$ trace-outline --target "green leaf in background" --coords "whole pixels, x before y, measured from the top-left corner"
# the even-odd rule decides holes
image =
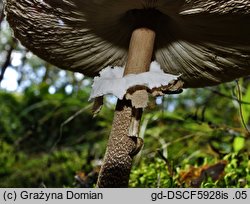
[[[240,150],[244,148],[245,144],[245,138],[243,137],[238,136],[240,137],[235,137],[234,141],[233,142],[233,148],[235,152],[239,152]]]
[[[250,105],[248,104],[242,104],[242,112],[244,119],[245,123],[248,124],[250,119]],[[249,84],[246,90],[246,92],[242,97],[242,101],[244,101],[248,102],[250,98],[250,86]]]

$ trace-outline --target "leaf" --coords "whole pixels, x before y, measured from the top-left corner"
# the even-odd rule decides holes
[[[245,138],[243,137],[235,137],[234,141],[233,142],[233,148],[235,152],[239,152],[240,150],[244,148],[245,144]]]
[[[181,175],[180,181],[185,183],[189,186],[194,187],[200,187],[200,185],[210,177],[212,180],[214,182],[220,179],[222,176],[224,172],[224,170],[227,164],[227,161],[222,160],[213,165],[205,165],[203,166],[198,168],[192,167],[186,172],[181,172],[180,177]]]
[[[242,113],[246,124],[248,124],[248,123],[250,119],[250,105],[248,104],[243,104],[242,107]],[[249,101],[250,97],[250,84],[247,88],[246,93],[242,96],[242,100],[245,101]]]

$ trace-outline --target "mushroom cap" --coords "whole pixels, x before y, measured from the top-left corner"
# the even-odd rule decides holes
[[[61,68],[82,73],[88,76],[96,76],[100,70],[109,65],[116,66],[125,66],[130,38],[133,30],[138,27],[152,27],[156,33],[156,38],[153,59],[160,63],[165,72],[177,75],[181,74],[181,78],[184,82],[185,87],[203,87],[230,81],[236,78],[250,75],[250,0],[244,0],[166,0],[4,0],[7,19],[14,32],[16,38],[20,40],[23,45],[43,59]]]

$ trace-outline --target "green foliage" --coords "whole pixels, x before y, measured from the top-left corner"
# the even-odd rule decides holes
[[[224,113],[229,107],[228,100],[221,100],[220,102],[216,96],[210,100],[218,100],[211,106],[207,105],[205,112],[197,114],[196,105],[184,112],[178,111],[180,106],[185,107],[185,101],[177,101],[181,104],[176,106],[179,108],[172,113],[163,111],[151,110],[143,117],[142,125],[147,121],[147,129],[144,135],[145,146],[141,155],[141,161],[133,169],[130,179],[130,187],[192,187],[189,181],[189,177],[183,180],[183,173],[190,173],[195,170],[201,170],[217,164],[221,161],[226,163],[225,168],[218,172],[220,179],[214,180],[209,176],[203,178],[200,187],[249,187],[250,183],[249,177],[250,165],[249,161],[250,155],[250,140],[249,136],[241,125],[241,121],[237,106],[232,106],[230,112],[226,114],[231,116],[228,118],[233,120],[225,120]],[[220,113],[220,118],[216,118],[218,113]],[[192,175],[192,179],[197,178],[196,176]],[[215,112],[215,110],[220,110],[220,112]],[[159,152],[162,152],[162,156]]]
[[[106,101],[103,109],[97,118],[93,119],[90,106],[87,100],[89,91],[79,91],[68,94],[61,88],[55,93],[50,95],[48,85],[43,84],[31,86],[25,90],[24,94],[9,93],[4,91],[0,92],[0,99],[2,103],[0,107],[0,113],[5,117],[0,117],[1,138],[0,147],[0,165],[1,187],[37,187],[44,186],[48,187],[79,186],[74,178],[80,172],[86,177],[93,172],[99,159],[103,157],[108,134],[111,128],[114,106]],[[176,100],[176,108],[174,112],[165,111],[161,106],[153,106],[145,111],[142,122],[142,128],[147,128],[143,135],[145,145],[142,152],[135,162],[130,178],[130,187],[190,187],[188,180],[182,180],[183,173],[188,172],[194,168],[201,169],[205,166],[213,165],[225,160],[227,163],[220,179],[215,181],[208,177],[202,179],[201,187],[249,187],[250,183],[249,173],[250,169],[249,156],[250,140],[241,124],[241,120],[236,106],[232,105],[228,114],[235,121],[225,120],[223,112],[218,119],[216,110],[225,110],[229,108],[225,106],[229,101],[222,100],[215,105],[206,105],[206,111],[197,113],[197,104],[193,103],[192,107],[186,108],[189,94],[185,93],[186,97],[180,95],[180,99],[166,98],[165,103]],[[95,186],[96,177],[89,182],[88,186]],[[76,115],[79,110],[83,111]]]
[[[249,105],[245,104],[242,104],[242,114],[244,118],[246,124],[249,124],[250,118],[250,105],[248,104]],[[244,91],[242,98],[243,101],[249,101],[250,97],[250,85],[249,83]]]
[[[150,159],[149,158],[143,159],[138,165],[134,167],[130,177],[130,187],[144,187],[152,188],[150,187],[171,188],[192,187],[188,181],[189,178],[183,181],[182,180],[182,172],[193,171],[189,164],[182,162],[178,164],[172,162],[172,164],[168,163],[160,158],[155,157]],[[245,153],[241,154],[232,153],[227,155],[223,158],[227,164],[224,170],[221,174],[219,179],[215,181],[209,177],[205,177],[200,186],[200,187],[207,188],[249,188],[250,184],[250,169],[249,154]],[[204,157],[204,163],[200,164],[200,166],[207,165],[207,162],[214,165],[217,161],[216,159],[212,159],[208,162]],[[198,158],[194,165],[198,165],[199,160]],[[150,160],[150,164],[148,164]]]
[[[168,167],[164,161],[159,158],[154,158],[150,160],[150,164],[148,164],[146,159],[142,159],[142,160],[138,166],[135,166],[130,176],[130,187],[138,187],[142,188],[149,187],[164,187],[168,188],[170,187],[174,187],[173,179],[168,169]]]
[[[233,143],[233,148],[235,152],[239,152],[240,150],[244,148],[245,144],[245,138],[243,137],[235,137]]]
[[[1,148],[2,148],[1,157],[1,169],[0,174],[1,178],[0,185],[2,187],[44,187],[42,186],[51,187],[57,187],[65,185],[70,186],[74,186],[74,176],[77,170],[82,170],[86,171],[91,167],[88,163],[87,165],[85,160],[87,153],[86,151],[76,153],[76,151],[66,150],[56,151],[50,154],[33,155],[31,156],[21,152],[15,152],[12,147],[4,143]]]
[[[247,153],[243,153],[239,154],[233,153],[229,154],[224,157],[227,162],[228,160],[228,165],[226,166],[224,178],[219,184],[219,187],[232,187],[243,188],[241,187],[249,188],[250,186],[250,164],[249,160],[250,156],[249,152]]]
[[[87,101],[88,94],[84,91],[80,91],[76,94],[69,95],[62,91],[59,91],[51,96],[48,91],[48,86],[41,84],[38,86],[32,86],[27,89],[24,94],[15,94],[4,92],[0,92],[0,101],[1,99],[0,114],[4,117],[0,117],[1,138],[0,143],[0,175],[1,179],[0,184],[1,187],[38,187],[42,185],[50,187],[74,186],[75,181],[74,177],[78,171],[88,172],[93,168],[91,165],[92,159],[97,159],[104,154],[105,146],[106,142],[103,138],[107,131],[103,125],[106,115],[100,116],[98,120],[93,118],[91,110],[91,105]],[[71,116],[81,109],[84,110],[76,117]],[[72,119],[65,123],[71,117]]]
[[[0,171],[0,175],[1,177],[5,175],[9,175],[12,171],[12,167],[15,163],[16,159],[12,146],[11,146],[5,142],[1,141],[0,142],[0,148],[1,152],[0,157],[0,167],[1,165]]]

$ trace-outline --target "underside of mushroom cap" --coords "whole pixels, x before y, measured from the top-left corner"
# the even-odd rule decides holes
[[[153,59],[160,63],[165,72],[172,74],[180,75],[186,87],[200,87],[214,85],[250,74],[250,0],[235,1],[231,0],[223,0],[219,1],[213,0],[4,0],[7,17],[16,37],[25,46],[40,57],[61,68],[79,72],[89,76],[96,76],[100,70],[109,65],[116,66],[123,66],[126,62],[128,47],[132,31],[139,27],[148,27],[156,31],[156,39]]]

